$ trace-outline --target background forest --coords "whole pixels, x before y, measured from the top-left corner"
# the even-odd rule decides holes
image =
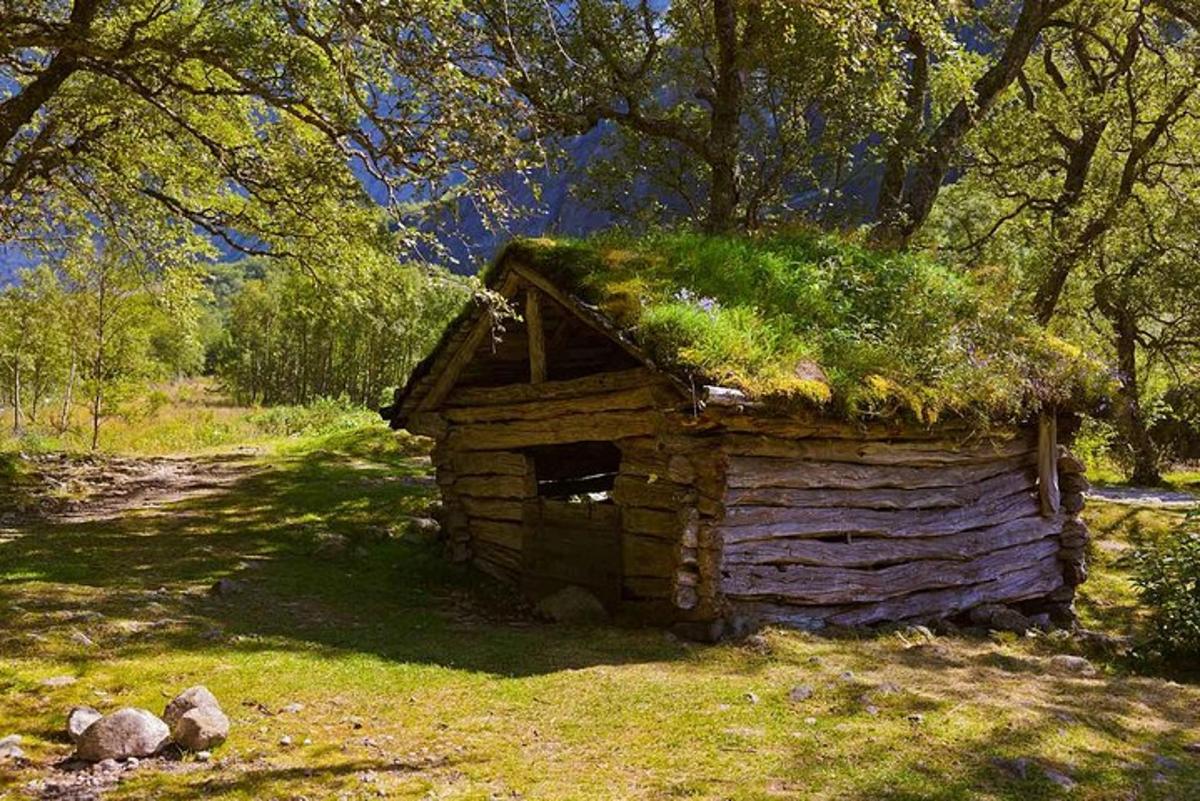
[[[815,225],[876,248],[926,250],[944,263],[1018,294],[1030,317],[1108,364],[1116,390],[1088,425],[1083,447],[1140,482],[1156,482],[1167,463],[1200,458],[1200,268],[1197,264],[1199,11],[1191,0],[1030,0],[1026,2],[703,0],[422,0],[413,3],[201,0],[21,2],[0,2],[0,239],[9,276],[0,299],[0,361],[7,426],[15,435],[82,428],[93,446],[106,416],[130,414],[153,382],[208,373],[242,404],[305,404],[325,397],[371,407],[402,381],[476,287],[466,279],[511,235],[695,229],[720,238]]]

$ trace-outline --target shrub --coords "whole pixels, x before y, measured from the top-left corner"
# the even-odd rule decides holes
[[[1133,579],[1143,603],[1150,611],[1152,627],[1152,649],[1167,657],[1200,657],[1200,513],[1193,512],[1172,534],[1135,554],[1135,574]]]

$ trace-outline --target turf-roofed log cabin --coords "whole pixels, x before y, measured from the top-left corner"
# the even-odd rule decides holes
[[[383,414],[393,426],[431,437],[442,502],[440,521],[452,555],[520,588],[534,600],[572,584],[587,589],[612,611],[704,631],[767,623],[815,627],[951,617],[985,604],[1012,604],[1029,613],[1069,614],[1075,587],[1085,579],[1082,466],[1067,450],[1078,407],[1097,386],[1087,360],[1019,315],[1007,287],[993,288],[919,256],[877,253],[833,235],[796,234],[758,241],[663,235],[630,242],[520,241],[509,246],[484,276],[488,292],[466,309]]]

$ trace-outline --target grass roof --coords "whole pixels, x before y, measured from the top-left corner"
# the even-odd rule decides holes
[[[803,231],[761,238],[715,237],[673,232],[632,238],[612,235],[586,240],[522,240],[506,251],[584,301],[598,306],[661,366],[704,383],[735,387],[753,398],[772,403],[815,405],[850,418],[892,417],[902,413],[928,423],[946,415],[1015,419],[1046,403],[1077,405],[1102,391],[1102,372],[1074,346],[1046,334],[1019,307],[1019,292],[1004,282],[964,273],[919,253],[877,251],[842,235]]]

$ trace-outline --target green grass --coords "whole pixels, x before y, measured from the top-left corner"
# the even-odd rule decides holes
[[[611,235],[585,241],[526,240],[508,251],[568,289],[599,305],[660,363],[696,376],[698,380],[738,387],[759,398],[820,406],[852,417],[910,416],[925,422],[950,413],[1012,420],[1034,403],[1069,402],[1098,389],[1099,373],[1076,349],[1045,334],[1017,309],[1015,291],[984,276],[967,276],[918,253],[877,251],[844,235],[800,230],[756,238],[709,237],[681,233],[648,235],[634,239]]]
[[[759,646],[687,646],[654,629],[558,627],[528,621],[509,590],[444,561],[434,544],[407,535],[379,538],[403,516],[422,511],[430,499],[426,462],[410,442],[376,425],[300,435],[245,461],[241,479],[223,492],[109,520],[33,525],[0,533],[0,734],[22,733],[32,767],[0,770],[0,798],[13,795],[71,751],[59,732],[72,704],[141,705],[159,712],[171,693],[204,682],[221,698],[233,721],[233,733],[212,764],[140,769],[108,799],[406,798],[421,799],[1050,799],[1064,796],[1035,769],[1023,780],[997,767],[994,758],[1029,758],[1071,773],[1077,799],[1185,799],[1200,796],[1200,760],[1182,747],[1200,739],[1200,687],[1186,678],[1135,674],[1129,664],[1094,654],[1103,674],[1091,680],[1049,674],[1044,659],[1068,645],[1047,639],[942,638],[922,646],[893,634],[835,640],[773,630]],[[1088,624],[1119,632],[1136,626],[1137,614],[1118,559],[1100,559],[1082,607]],[[1100,540],[1128,543],[1141,516],[1104,508],[1092,514]],[[225,599],[209,598],[205,588],[222,576],[247,582],[244,593]],[[332,532],[361,544],[338,556],[319,555],[317,545]],[[798,683],[815,688],[810,700],[792,705],[786,695]],[[66,673],[79,681],[62,689],[43,686],[41,680]],[[1155,755],[1179,760],[1175,771],[1154,766]],[[77,630],[97,641],[91,649],[71,640]],[[293,701],[305,705],[299,714],[278,712]]]

